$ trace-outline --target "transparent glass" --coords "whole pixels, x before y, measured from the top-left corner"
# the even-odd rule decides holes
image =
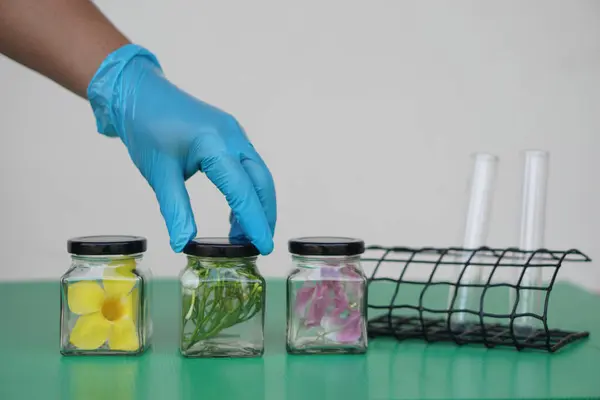
[[[547,189],[549,170],[549,153],[539,150],[528,150],[523,153],[523,165],[522,200],[520,227],[520,242],[519,246],[522,250],[535,251],[544,247]],[[526,270],[521,281],[521,286],[539,289],[521,289],[516,310],[517,314],[533,313],[538,315],[542,314],[541,288],[542,284],[542,268],[533,267]],[[533,329],[543,329],[543,322],[531,316],[524,316],[515,319],[514,324],[516,332],[527,336]],[[517,301],[516,291],[511,289],[509,306],[511,311]],[[514,284],[522,273],[522,269],[515,269]],[[533,258],[530,262],[533,266],[543,260]],[[524,255],[521,262],[526,262],[530,255]]]
[[[471,175],[469,182],[469,197],[466,209],[462,242],[462,247],[466,249],[476,249],[486,245],[488,235],[499,160],[496,156],[485,153],[475,153],[472,157]],[[449,292],[448,309],[479,311],[482,292],[482,288],[474,286],[461,286],[456,292],[456,298],[452,307],[455,289],[451,287]],[[478,285],[482,283],[482,267],[475,265],[466,265],[470,257],[470,253],[466,252],[456,257],[456,261],[460,263],[457,267],[455,274],[457,283],[464,267],[464,272],[460,280],[460,285]],[[466,329],[470,323],[479,323],[479,315],[464,312],[450,313],[450,322],[452,330],[460,331]],[[474,263],[481,261],[477,256],[469,260]]]
[[[234,258],[202,258],[188,255],[188,265],[180,275],[181,299],[181,325],[180,352],[187,357],[258,357],[264,353],[264,337],[265,281],[258,271],[256,264],[256,257]]]
[[[367,298],[366,277],[361,267],[359,257],[307,257],[293,255],[294,268],[287,280],[287,352],[295,354],[318,353],[364,353],[367,349],[366,316],[367,308]]]
[[[61,277],[61,303],[60,346],[62,355],[134,355],[143,353],[150,345],[152,330],[152,324],[150,316],[150,291],[151,271],[143,266],[141,254],[124,256],[72,256],[71,268]]]

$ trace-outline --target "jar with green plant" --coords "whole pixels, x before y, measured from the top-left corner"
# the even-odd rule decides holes
[[[259,273],[256,263],[258,252],[252,244],[221,238],[203,238],[191,241],[184,250],[189,262],[180,276],[181,298],[181,331],[180,350],[185,357],[254,357],[263,355],[264,342],[265,280]]]

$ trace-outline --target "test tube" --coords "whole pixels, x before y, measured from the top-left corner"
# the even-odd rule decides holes
[[[469,198],[465,218],[463,236],[463,248],[470,249],[475,249],[485,245],[488,237],[494,189],[496,181],[498,158],[492,154],[482,153],[477,153],[472,156],[472,170],[470,180]],[[449,294],[448,309],[469,310],[474,311],[479,310],[482,292],[482,288],[476,287],[452,287]],[[456,282],[460,284],[481,284],[482,268],[479,266],[465,265],[471,254],[465,253],[456,257],[459,264],[455,272]],[[466,324],[479,321],[479,317],[473,314],[462,312],[451,313],[450,322],[451,330],[463,330]],[[463,267],[465,270],[459,283],[458,280]],[[453,307],[452,300],[456,290],[456,297]],[[475,262],[476,256],[470,261]]]
[[[522,202],[520,228],[520,246],[522,250],[534,251],[544,247],[544,242],[546,211],[547,187],[549,168],[549,153],[539,150],[529,150],[524,152],[524,170],[522,190]],[[516,314],[527,313],[540,314],[541,306],[540,290],[522,289],[519,293],[519,298],[516,310]],[[534,267],[526,269],[520,286],[541,287],[542,281],[542,269]],[[537,319],[530,316],[515,318],[514,322],[516,333],[527,335],[540,323]],[[516,298],[516,290],[511,290],[510,308],[512,311]],[[522,271],[515,269],[517,273],[515,277],[515,283]],[[528,259],[530,255],[524,255],[523,261]]]

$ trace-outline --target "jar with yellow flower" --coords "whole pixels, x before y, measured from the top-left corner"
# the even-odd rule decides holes
[[[72,258],[71,268],[61,277],[61,306],[60,347],[62,355],[139,355],[149,346],[152,328],[149,312],[150,289],[150,269],[143,266],[141,262],[147,247],[146,238],[134,236],[88,236],[75,238],[68,241],[68,250]]]

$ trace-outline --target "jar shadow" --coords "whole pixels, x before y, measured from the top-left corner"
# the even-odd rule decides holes
[[[69,398],[93,400],[111,398],[125,400],[148,399],[148,387],[143,378],[145,368],[144,364],[148,362],[144,356],[123,358],[118,356],[95,356],[91,357],[63,357],[60,362],[61,398]]]
[[[181,399],[200,398],[243,399],[248,398],[265,398],[265,362],[263,358],[188,358],[180,357],[181,383]]]

